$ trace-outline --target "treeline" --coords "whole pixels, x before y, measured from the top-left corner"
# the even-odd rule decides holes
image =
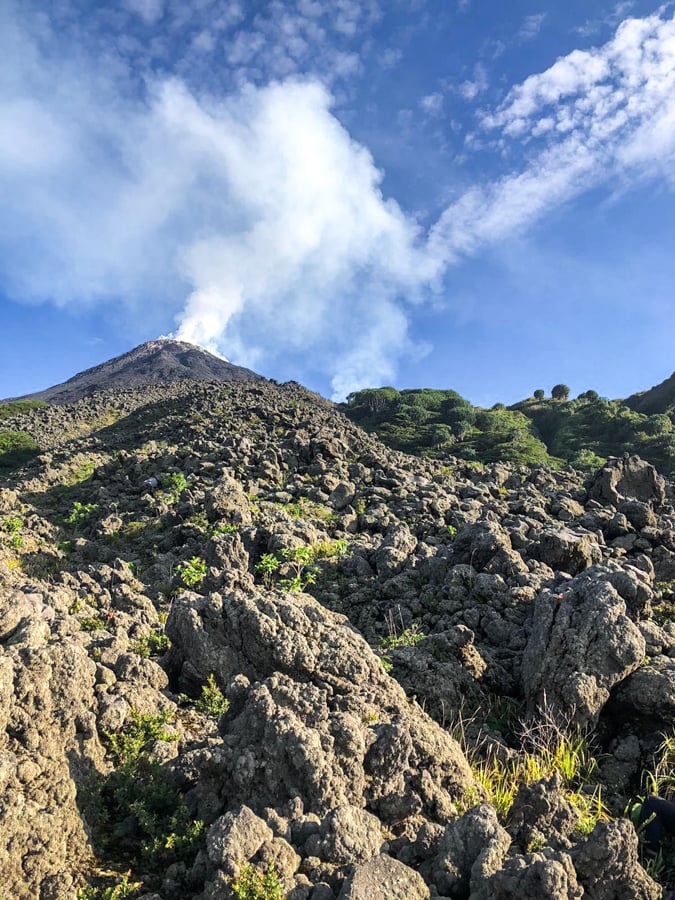
[[[400,390],[390,387],[363,390],[350,394],[342,410],[367,431],[376,431],[383,442],[396,449],[415,454],[440,457],[450,454],[465,460],[486,463],[502,461],[528,465],[544,464],[556,467],[569,463],[582,470],[589,470],[601,464],[608,456],[637,453],[667,474],[675,474],[675,434],[673,410],[647,415],[633,411],[622,401],[606,400],[590,389],[571,401],[566,385],[556,385],[550,398],[546,398],[543,390],[537,390],[533,397],[507,408],[500,403],[488,410],[476,407],[453,390],[418,389]]]

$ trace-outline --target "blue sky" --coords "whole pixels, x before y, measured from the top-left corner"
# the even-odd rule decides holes
[[[14,396],[45,387],[163,333],[201,344],[273,378],[294,379],[335,398],[365,385],[452,387],[476,403],[513,402],[563,380],[576,393],[592,388],[611,398],[649,387],[669,376],[675,363],[675,5],[632,0],[617,3],[466,0],[257,0],[118,0],[114,2],[2,0],[0,21],[0,396]]]

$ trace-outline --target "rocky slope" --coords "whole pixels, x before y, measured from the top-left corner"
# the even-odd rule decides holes
[[[675,518],[669,484],[637,458],[613,460],[593,475],[496,465],[490,468],[413,458],[387,449],[320,399],[294,384],[183,384],[98,395],[68,406],[35,410],[12,421],[46,449],[35,461],[3,479],[0,495],[0,867],[7,897],[72,898],[360,900],[432,898],[659,898],[673,871],[649,861],[624,810],[652,771],[654,789],[665,789],[673,775],[662,747],[675,718]]]
[[[261,376],[246,368],[234,365],[196,345],[167,338],[161,338],[143,344],[124,354],[75,375],[66,382],[20,398],[46,401],[53,404],[69,404],[100,391],[137,389],[147,385],[164,385],[178,381],[240,382],[260,380]]]

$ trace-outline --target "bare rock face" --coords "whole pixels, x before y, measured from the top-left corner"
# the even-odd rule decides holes
[[[558,595],[547,589],[540,593],[535,603],[529,639],[523,657],[522,686],[533,713],[539,707],[548,704],[573,718],[581,725],[595,721],[613,686],[627,677],[644,659],[645,642],[639,630],[627,617],[625,604],[610,583],[580,576],[566,586],[566,590]]]
[[[560,774],[556,772],[550,779],[545,779],[529,784],[521,784],[509,814],[509,831],[513,836],[516,843],[524,850],[533,845],[548,845],[558,849],[568,849],[572,844],[571,838],[579,821],[579,814],[565,797],[561,789],[563,784]]]
[[[481,882],[470,895],[470,900],[523,900],[523,898],[537,898],[537,900],[578,900],[585,895],[583,889],[578,882],[571,858],[565,853],[548,849],[540,852],[509,858],[501,869],[489,878]]]
[[[346,881],[339,895],[339,900],[427,900],[430,896],[429,889],[419,874],[391,857],[384,855],[380,855],[356,866],[353,873]]]
[[[257,809],[266,805],[271,795],[280,803],[301,796],[306,810],[325,815],[337,807],[367,806],[387,820],[420,812],[442,823],[456,815],[453,801],[474,781],[457,743],[407,700],[401,688],[386,675],[377,657],[344,618],[328,612],[310,597],[302,594],[273,595],[240,593],[226,597],[214,594],[207,598],[185,595],[175,601],[166,629],[173,641],[172,667],[206,674],[213,671],[224,686],[232,681],[228,744],[219,751],[218,790],[230,803],[235,797]],[[397,736],[391,749],[381,744],[384,727]],[[210,783],[204,778],[196,790],[211,795]]]
[[[438,843],[435,857],[427,868],[430,879],[440,893],[452,897],[466,897],[475,886],[491,876],[502,867],[511,841],[508,834],[499,824],[495,811],[489,806],[483,805],[474,808],[446,827]]]
[[[103,766],[103,753],[96,731],[94,684],[95,666],[79,643],[66,635],[51,634],[55,610],[45,604],[40,594],[15,593],[4,598],[0,611],[0,816],[0,868],[3,894],[23,900],[36,897],[61,898],[74,893],[72,861],[88,853],[88,840],[78,806],[74,776],[84,776],[94,765]]]
[[[592,900],[658,900],[662,895],[660,887],[650,878],[638,862],[638,840],[636,832],[628,820],[620,819],[609,822],[600,822],[585,843],[572,854],[579,881],[584,889],[583,897]]]
[[[601,549],[594,538],[587,534],[579,534],[568,528],[561,528],[554,530],[549,530],[541,534],[538,558],[553,569],[575,575],[602,559]]]
[[[597,475],[589,490],[590,497],[618,506],[625,500],[634,500],[652,503],[659,507],[666,501],[665,481],[652,465],[636,456],[632,456],[627,459],[612,459]]]
[[[675,660],[661,655],[650,659],[648,663],[631,674],[617,689],[616,702],[626,713],[630,713],[638,719],[650,720],[654,723],[662,721],[675,721]]]

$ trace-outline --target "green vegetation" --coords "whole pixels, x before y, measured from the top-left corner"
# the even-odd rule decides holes
[[[304,591],[308,586],[315,584],[319,572],[318,561],[334,561],[347,553],[347,542],[343,540],[319,542],[315,544],[282,549],[278,555],[271,553],[262,554],[254,570],[262,579],[266,587],[271,588],[277,575],[283,575],[278,580],[279,587],[285,590],[296,592]]]
[[[225,714],[229,707],[229,703],[216,683],[212,672],[208,677],[206,682],[202,687],[201,695],[196,704],[197,709],[207,715],[218,717]]]
[[[378,652],[382,666],[387,673],[393,671],[393,664],[388,651],[397,648],[415,646],[421,641],[425,639],[427,635],[420,631],[417,624],[398,632],[393,615],[390,615],[387,620],[388,635],[379,639],[378,644]]]
[[[183,583],[187,587],[194,587],[200,585],[206,575],[207,565],[205,560],[199,557],[194,557],[178,565],[177,571]]]
[[[35,409],[47,407],[48,405],[45,401],[31,400],[17,400],[3,403],[0,403],[0,420],[6,419]]]
[[[184,490],[188,487],[188,483],[184,475],[180,471],[175,473],[168,473],[162,478],[161,487],[167,502],[172,504],[177,502]]]
[[[153,630],[148,634],[143,636],[137,640],[131,642],[130,649],[143,658],[162,655],[170,648],[170,642],[168,637],[163,631]]]
[[[0,527],[0,531],[7,536],[3,541],[14,549],[19,549],[23,544],[23,538],[20,533],[23,525],[22,517],[12,516],[4,519]]]
[[[22,465],[40,452],[40,448],[33,438],[25,432],[9,429],[0,429],[0,473],[13,469]]]
[[[64,518],[64,523],[77,529],[81,527],[89,521],[98,509],[98,504],[84,504],[76,500],[69,515]]]
[[[77,900],[126,900],[137,895],[140,889],[143,887],[142,882],[129,882],[130,873],[126,873],[119,882],[111,886],[100,888],[93,887],[88,885],[78,890],[77,896]]]
[[[150,757],[156,741],[176,741],[179,737],[165,728],[175,719],[171,711],[145,715],[133,709],[130,718],[121,729],[104,735],[106,747],[116,769],[107,776],[98,776],[81,790],[80,803],[91,829],[94,843],[105,855],[111,854],[118,863],[142,868],[143,872],[151,874],[161,873],[171,863],[192,860],[204,840],[204,823],[191,817],[178,789],[165,769]],[[116,899],[130,894],[109,895]]]
[[[105,733],[107,747],[116,767],[128,772],[134,772],[138,770],[140,761],[147,757],[155,741],[175,741],[179,738],[171,732],[167,732],[165,726],[173,722],[175,717],[171,710],[165,710],[157,714],[142,714],[132,709],[130,718],[120,731]]]
[[[668,475],[675,473],[675,396],[663,400],[669,404],[650,414],[637,412],[622,401],[611,401],[600,397],[596,391],[587,390],[574,400],[569,400],[569,388],[563,384],[554,385],[550,399],[539,388],[532,397],[507,408],[498,403],[490,410],[474,407],[452,390],[398,390],[389,387],[359,391],[350,395],[341,409],[353,420],[369,431],[376,431],[385,444],[399,450],[425,456],[443,457],[450,454],[468,462],[490,463],[504,461],[531,466],[542,464],[558,467],[565,462],[586,471],[599,467],[608,456],[638,453]]]
[[[551,778],[556,772],[561,778],[564,795],[578,813],[577,832],[588,836],[600,819],[609,817],[602,800],[602,789],[596,779],[598,766],[586,734],[568,723],[557,721],[549,710],[543,709],[536,720],[522,724],[519,732],[520,750],[505,760],[494,755],[492,751],[484,752],[483,744],[474,745],[468,741],[466,723],[461,718],[453,731],[469,760],[474,777],[503,821],[507,818],[520,786]],[[475,788],[468,791],[464,801],[467,808],[481,802],[481,793]]]
[[[239,900],[283,900],[285,893],[283,884],[273,864],[271,862],[264,873],[259,873],[250,863],[242,866],[239,875],[231,884],[232,891]]]

